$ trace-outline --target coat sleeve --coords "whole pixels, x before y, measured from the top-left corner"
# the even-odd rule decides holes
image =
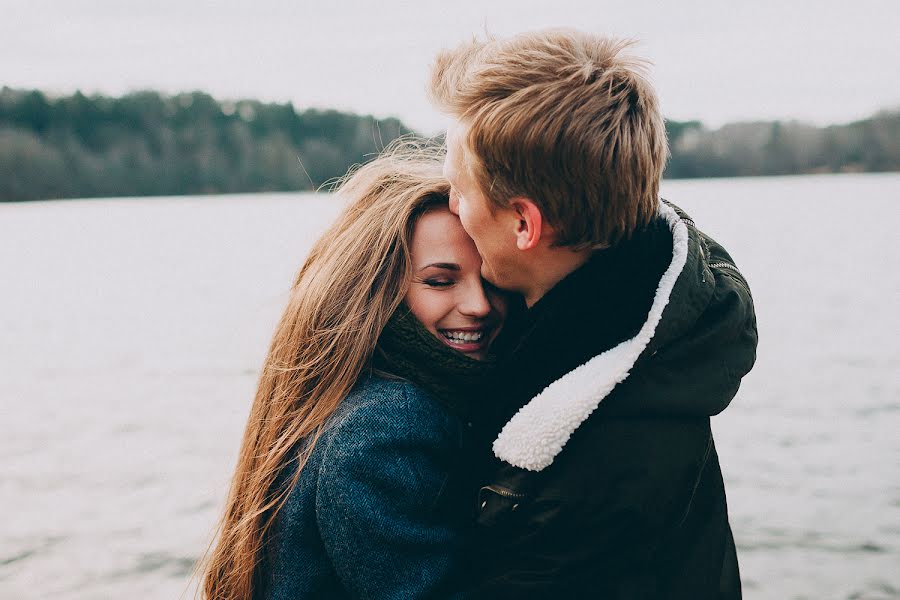
[[[459,563],[463,523],[460,517],[464,510],[449,510],[442,505],[453,464],[458,460],[459,425],[426,399],[405,391],[401,401],[381,402],[358,407],[338,424],[329,438],[321,463],[316,496],[317,522],[331,562],[342,583],[354,597],[377,598],[447,597],[445,589]]]

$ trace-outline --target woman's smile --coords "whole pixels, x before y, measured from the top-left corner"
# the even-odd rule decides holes
[[[492,339],[491,333],[497,327],[482,325],[480,326],[464,327],[448,329],[437,328],[440,335],[440,339],[448,345],[458,351],[465,353],[482,353],[486,350]]]

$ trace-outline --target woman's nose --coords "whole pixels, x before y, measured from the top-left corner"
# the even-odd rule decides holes
[[[492,308],[479,276],[479,280],[469,285],[464,293],[458,308],[462,314],[473,317],[482,318],[487,316],[491,312]]]

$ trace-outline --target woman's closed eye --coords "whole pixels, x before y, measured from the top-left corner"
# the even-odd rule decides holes
[[[418,272],[425,274],[414,277],[414,281],[425,285],[432,288],[445,288],[454,285],[458,278],[461,268],[458,264],[451,262],[434,262],[418,270]]]
[[[449,278],[441,277],[434,278],[421,279],[420,282],[430,287],[437,288],[443,288],[451,286],[455,283],[455,280]]]

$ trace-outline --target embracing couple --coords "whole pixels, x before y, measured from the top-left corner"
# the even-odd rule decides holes
[[[207,598],[475,598],[732,599],[741,597],[739,572],[710,418],[726,408],[754,361],[758,334],[748,285],[724,248],[704,233],[678,208],[660,199],[659,186],[667,153],[666,132],[655,92],[622,41],[571,31],[551,30],[469,43],[436,57],[429,89],[435,104],[454,118],[442,151],[399,145],[348,175],[338,190],[347,207],[312,249],[297,277],[262,371],[217,539],[204,568],[202,591]]]

